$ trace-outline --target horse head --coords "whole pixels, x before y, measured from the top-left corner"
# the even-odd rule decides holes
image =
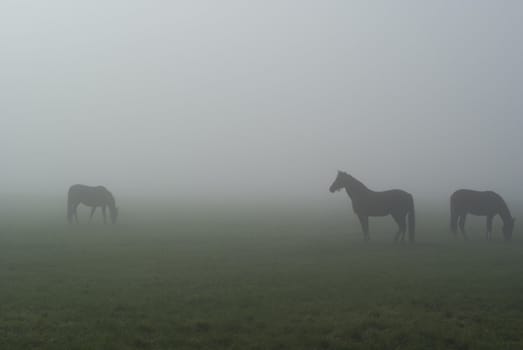
[[[329,189],[330,192],[333,193],[340,190],[346,186],[345,184],[345,180],[348,174],[344,172],[340,171],[338,171],[337,176],[333,183],[332,184]]]

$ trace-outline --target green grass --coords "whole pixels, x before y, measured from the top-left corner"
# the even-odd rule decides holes
[[[36,202],[29,210],[16,205],[3,209],[0,225],[0,349],[523,349],[523,246],[517,234],[512,244],[504,244],[498,235],[491,245],[483,241],[482,221],[471,222],[471,228],[479,231],[468,244],[451,238],[446,230],[447,216],[418,212],[418,242],[415,246],[391,244],[394,228],[388,218],[372,220],[372,242],[363,244],[359,228],[347,208],[307,208],[285,209],[270,206],[212,207],[133,207],[129,204],[120,224],[112,227],[98,224],[69,227],[64,224],[61,202],[50,208]],[[22,220],[23,211],[29,219]]]

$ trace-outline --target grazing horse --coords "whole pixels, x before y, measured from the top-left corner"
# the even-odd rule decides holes
[[[512,216],[503,198],[498,194],[492,191],[478,191],[462,189],[453,193],[450,198],[451,224],[450,222],[452,232],[456,235],[458,224],[461,232],[466,241],[468,238],[465,231],[465,222],[467,214],[479,216],[486,216],[487,220],[486,223],[487,231],[486,236],[487,240],[492,240],[492,223],[494,216],[499,214],[503,222],[503,227],[502,229],[505,240],[510,240],[513,232],[515,220]]]
[[[91,221],[97,207],[102,207],[102,211],[105,224],[106,222],[106,207],[109,207],[110,214],[112,223],[115,224],[118,214],[118,209],[115,205],[115,200],[111,192],[109,192],[104,186],[97,186],[95,187],[77,184],[70,187],[68,192],[67,211],[67,216],[69,223],[73,223],[73,216],[77,224],[78,222],[77,207],[81,203],[92,208],[89,221]]]
[[[376,192],[369,189],[362,183],[350,175],[344,172],[338,171],[337,177],[330,187],[330,192],[333,193],[344,188],[352,201],[353,209],[360,221],[363,231],[365,240],[369,241],[369,216],[384,216],[391,215],[399,226],[399,229],[395,237],[395,243],[400,237],[403,242],[408,227],[409,241],[414,243],[415,233],[415,214],[413,198],[411,194],[402,190],[391,190],[380,192]],[[407,215],[408,217],[408,225],[407,224]]]

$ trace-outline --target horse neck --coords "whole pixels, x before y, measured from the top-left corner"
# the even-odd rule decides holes
[[[108,191],[106,191],[106,205],[112,210],[114,210],[116,208],[115,204],[115,200],[112,194]]]
[[[116,207],[114,198],[111,196],[108,201],[107,204],[110,210],[115,210]]]
[[[504,224],[509,222],[512,220],[512,216],[510,211],[508,208],[508,207],[504,201],[503,201],[501,206],[499,210],[499,214]]]
[[[357,180],[353,178],[348,178],[345,182],[345,187],[346,191],[351,199],[359,198],[368,194],[370,191],[364,184]]]

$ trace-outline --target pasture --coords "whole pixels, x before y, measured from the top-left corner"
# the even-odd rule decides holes
[[[92,225],[68,226],[65,222],[65,203],[63,199],[32,199],[28,202],[20,198],[11,200],[0,208],[0,349],[475,349],[523,349],[523,231],[516,226],[512,244],[502,242],[498,218],[495,227],[494,241],[487,243],[484,236],[484,220],[469,218],[470,243],[453,239],[449,232],[447,206],[434,210],[428,205],[417,204],[417,244],[392,245],[396,227],[391,218],[371,219],[371,242],[363,242],[360,227],[347,205],[316,203],[302,205],[263,203],[184,205],[152,201],[121,200],[121,223],[103,226],[100,217]],[[80,220],[86,222],[89,212],[83,207]]]

